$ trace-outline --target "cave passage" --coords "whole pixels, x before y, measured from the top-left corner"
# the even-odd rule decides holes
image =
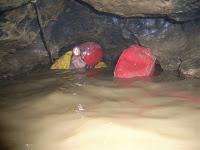
[[[49,68],[51,64],[66,52],[75,46],[80,43],[91,41],[99,43],[102,47],[105,55],[104,60],[110,67],[114,67],[119,56],[123,50],[134,44],[138,44],[150,48],[156,57],[156,61],[164,71],[177,72],[178,76],[182,78],[200,78],[199,68],[200,64],[199,44],[200,34],[198,14],[199,14],[198,8],[199,4],[196,0],[195,2],[174,3],[173,13],[165,12],[154,12],[159,7],[169,7],[170,0],[163,3],[157,2],[156,7],[149,8],[147,3],[138,2],[134,4],[125,5],[127,3],[116,5],[116,14],[112,13],[109,9],[103,10],[104,6],[103,2],[98,3],[85,0],[84,1],[76,0],[65,1],[63,0],[53,0],[49,1],[45,0],[31,1],[28,0],[16,2],[14,1],[7,3],[3,1],[0,10],[1,15],[0,20],[0,31],[1,35],[0,44],[1,51],[0,56],[0,79],[7,79],[15,77],[19,75],[30,73],[34,70],[41,68]],[[135,5],[139,6],[135,13],[144,11],[147,9],[139,9],[145,7],[149,9],[149,14],[137,15],[133,13],[132,17],[123,11],[126,9],[117,9],[119,7],[124,7],[124,5],[128,8]],[[110,1],[105,7],[106,9],[111,4],[115,5],[114,1]],[[119,16],[118,13],[124,13],[124,15]],[[102,12],[97,8],[102,7]],[[183,8],[188,5],[187,9]]]
[[[0,4],[0,131],[0,150],[131,150],[135,149],[142,150],[199,150],[200,128],[200,48],[200,22],[199,18],[200,2],[196,0],[178,0],[174,1],[168,0],[159,1],[155,0],[137,0],[133,1],[129,0],[124,1],[116,0],[40,0],[14,0],[10,1],[2,0]],[[116,65],[125,50],[131,46],[136,46],[151,50],[149,62],[155,62],[155,68],[150,76],[143,78],[139,77],[126,79],[115,78],[114,74]],[[102,60],[106,68],[91,68],[91,60],[82,56],[83,49],[79,45],[86,42],[95,42],[100,45],[103,55]],[[70,69],[52,69],[52,64],[65,57],[69,60],[68,64]],[[72,63],[76,57],[78,64],[84,65],[84,70],[76,70]],[[141,63],[145,55],[139,55]],[[77,57],[72,50],[76,47]],[[66,62],[59,61],[66,68]]]

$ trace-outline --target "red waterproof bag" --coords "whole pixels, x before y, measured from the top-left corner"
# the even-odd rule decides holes
[[[137,45],[133,45],[123,51],[119,59],[115,68],[114,75],[117,78],[126,78],[143,77],[147,77],[151,76],[154,70],[155,66],[155,62],[156,58],[155,57],[149,48],[146,48],[142,46]]]

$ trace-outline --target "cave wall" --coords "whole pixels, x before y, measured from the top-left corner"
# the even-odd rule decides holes
[[[1,0],[0,3],[0,12],[1,12],[14,9],[15,8],[20,7],[26,4],[32,0]]]
[[[95,41],[101,44],[107,56],[105,61],[111,62],[113,57],[119,55],[122,50],[132,44],[137,43],[137,38],[143,46],[152,48],[153,52],[159,61],[163,69],[173,71],[179,69],[184,76],[189,77],[200,77],[200,55],[199,44],[200,39],[199,35],[200,31],[199,27],[200,21],[196,20],[188,22],[175,22],[171,20],[160,18],[123,18],[115,15],[98,13],[91,8],[84,4],[74,0],[39,0],[37,4],[42,25],[47,43],[51,54],[54,59],[56,59],[65,52],[77,43],[87,41]],[[44,47],[39,31],[40,31],[35,11],[32,4],[30,3],[2,13],[1,12],[0,19],[0,78],[4,78],[21,73],[28,72],[39,66],[48,66],[49,62],[49,58],[46,50]],[[7,8],[2,7],[0,7],[3,11]]]
[[[125,0],[127,1],[119,0],[82,0],[85,2],[89,4],[95,8],[96,9],[102,12],[111,13],[119,15],[126,17],[139,16],[167,16],[177,21],[181,21],[192,20],[198,18],[200,18],[200,1],[198,0]]]
[[[198,21],[189,22],[184,24],[183,26],[184,32],[187,38],[187,47],[184,52],[183,52],[181,56],[183,61],[180,68],[181,73],[186,77],[196,77],[200,78],[200,20],[196,20]]]
[[[5,13],[1,15],[0,32],[1,35],[0,40],[0,74],[5,77],[7,76],[11,76],[18,73],[23,72],[29,71],[32,67],[33,66],[43,62],[46,63],[44,62],[46,61],[41,58],[46,55],[45,51],[43,50],[43,46],[40,39],[39,33],[39,29],[34,11],[34,10],[31,4],[27,4],[29,5],[23,6],[21,7]]]
[[[37,19],[35,10],[32,4],[28,3],[30,4],[23,5],[14,9],[1,13],[0,18],[0,74],[0,78],[5,78],[19,74],[28,72],[32,70],[38,66],[46,66],[49,62],[49,58],[45,49],[40,35],[40,31]],[[58,16],[64,9],[64,1],[49,0],[47,1],[41,1],[37,4],[41,14],[42,26],[44,28],[49,24],[56,20]]]

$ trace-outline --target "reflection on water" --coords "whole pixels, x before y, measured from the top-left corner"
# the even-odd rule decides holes
[[[89,77],[84,74],[74,74],[67,72],[45,72],[47,73],[34,74],[22,80],[18,80],[7,83],[1,83],[0,99],[0,145],[2,150],[99,150],[172,150],[200,150],[200,144],[199,142],[200,136],[199,132],[200,128],[200,80],[185,80],[181,81],[174,79],[166,81],[158,78],[154,80],[137,81],[133,82],[127,81],[116,81],[112,76],[105,73],[95,77]],[[93,76],[97,74],[93,72],[88,75]]]

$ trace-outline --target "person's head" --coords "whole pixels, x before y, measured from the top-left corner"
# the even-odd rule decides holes
[[[87,42],[79,45],[80,50],[80,54],[82,59],[87,65],[94,66],[99,63],[102,59],[103,55],[103,51],[99,44],[98,44],[94,42]]]
[[[87,65],[90,69],[91,68],[97,64],[101,61],[103,56],[103,52],[101,48],[97,43],[93,42],[86,42],[74,47],[73,50],[73,54],[72,63],[75,68],[80,68],[87,67]]]

